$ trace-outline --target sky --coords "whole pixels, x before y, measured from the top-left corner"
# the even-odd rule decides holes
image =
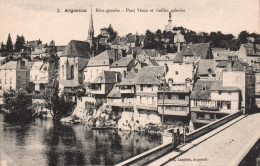
[[[90,16],[90,10],[92,4],[92,10],[95,33],[95,37],[99,34],[100,28],[107,27],[110,23],[119,35],[125,35],[129,33],[133,33],[144,34],[147,29],[154,32],[158,29],[163,30],[168,21],[169,12],[156,12],[156,9],[169,9],[167,10],[177,9],[185,12],[172,12],[172,23],[177,26],[182,26],[197,32],[205,31],[209,33],[219,31],[223,33],[230,33],[236,36],[242,31],[246,30],[251,33],[253,32],[260,33],[260,12],[259,8],[260,0],[198,0],[194,1],[190,0],[132,0],[128,1],[122,0],[0,0],[0,41],[6,43],[8,33],[10,33],[14,44],[17,35],[23,35],[26,41],[42,39],[43,43],[48,43],[53,39],[57,45],[67,45],[70,40],[86,40],[87,38]],[[67,9],[83,9],[88,11],[74,13],[64,12]],[[121,12],[116,12],[106,13],[107,9],[117,9]],[[137,8],[149,10],[147,12],[138,12]],[[126,12],[127,9],[135,9],[135,12]],[[105,12],[98,12],[97,9],[103,9]],[[61,10],[58,14],[57,9]]]

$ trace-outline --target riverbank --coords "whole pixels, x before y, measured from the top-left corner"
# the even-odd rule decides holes
[[[77,104],[71,116],[61,119],[61,122],[65,123],[76,124],[81,123],[86,124],[93,127],[102,128],[114,128],[123,131],[135,131],[147,133],[152,133],[161,134],[162,130],[161,117],[158,113],[151,111],[144,111],[146,110],[139,111],[135,108],[128,110],[129,109],[119,110],[113,109],[112,106],[108,105],[104,103],[98,107],[93,103],[89,103],[87,98],[82,97],[82,98],[77,100]],[[164,124],[164,129],[170,128],[174,128],[182,126],[186,126],[179,121],[177,121],[171,124]]]

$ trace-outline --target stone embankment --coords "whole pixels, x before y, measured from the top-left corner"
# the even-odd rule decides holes
[[[76,123],[80,122],[86,124],[88,124],[95,127],[110,127],[117,128],[120,130],[142,131],[147,132],[160,132],[161,121],[160,116],[154,113],[147,112],[143,113],[139,113],[135,108],[133,112],[131,111],[116,111],[112,110],[112,107],[103,103],[101,106],[97,107],[91,107],[90,104],[87,99],[83,97],[83,98],[77,100],[77,105],[74,111],[70,117],[64,118],[61,121],[63,122]]]

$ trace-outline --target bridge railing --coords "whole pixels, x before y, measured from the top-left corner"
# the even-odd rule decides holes
[[[167,140],[167,142],[161,145],[143,153],[133,157],[125,161],[118,164],[117,165],[117,166],[126,165],[146,165],[144,164],[151,162],[149,161],[155,160],[164,155],[174,150],[175,149],[172,145],[174,144],[169,140],[173,140],[171,136],[174,134],[168,133],[169,134],[165,133],[162,135],[167,137],[169,138],[163,138],[163,140]],[[224,117],[220,119],[202,127],[190,133],[186,134],[185,142],[189,142],[198,138],[205,134],[206,134],[215,129],[234,119],[242,114],[242,111],[240,111],[235,113]],[[171,131],[170,129],[167,131]]]

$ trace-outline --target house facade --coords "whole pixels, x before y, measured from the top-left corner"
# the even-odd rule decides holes
[[[7,63],[0,67],[0,90],[3,95],[4,90],[5,91],[14,90],[17,90],[21,88],[23,89],[27,89],[29,84],[29,70],[26,68],[25,63],[26,62],[19,60],[21,61],[11,61]]]

